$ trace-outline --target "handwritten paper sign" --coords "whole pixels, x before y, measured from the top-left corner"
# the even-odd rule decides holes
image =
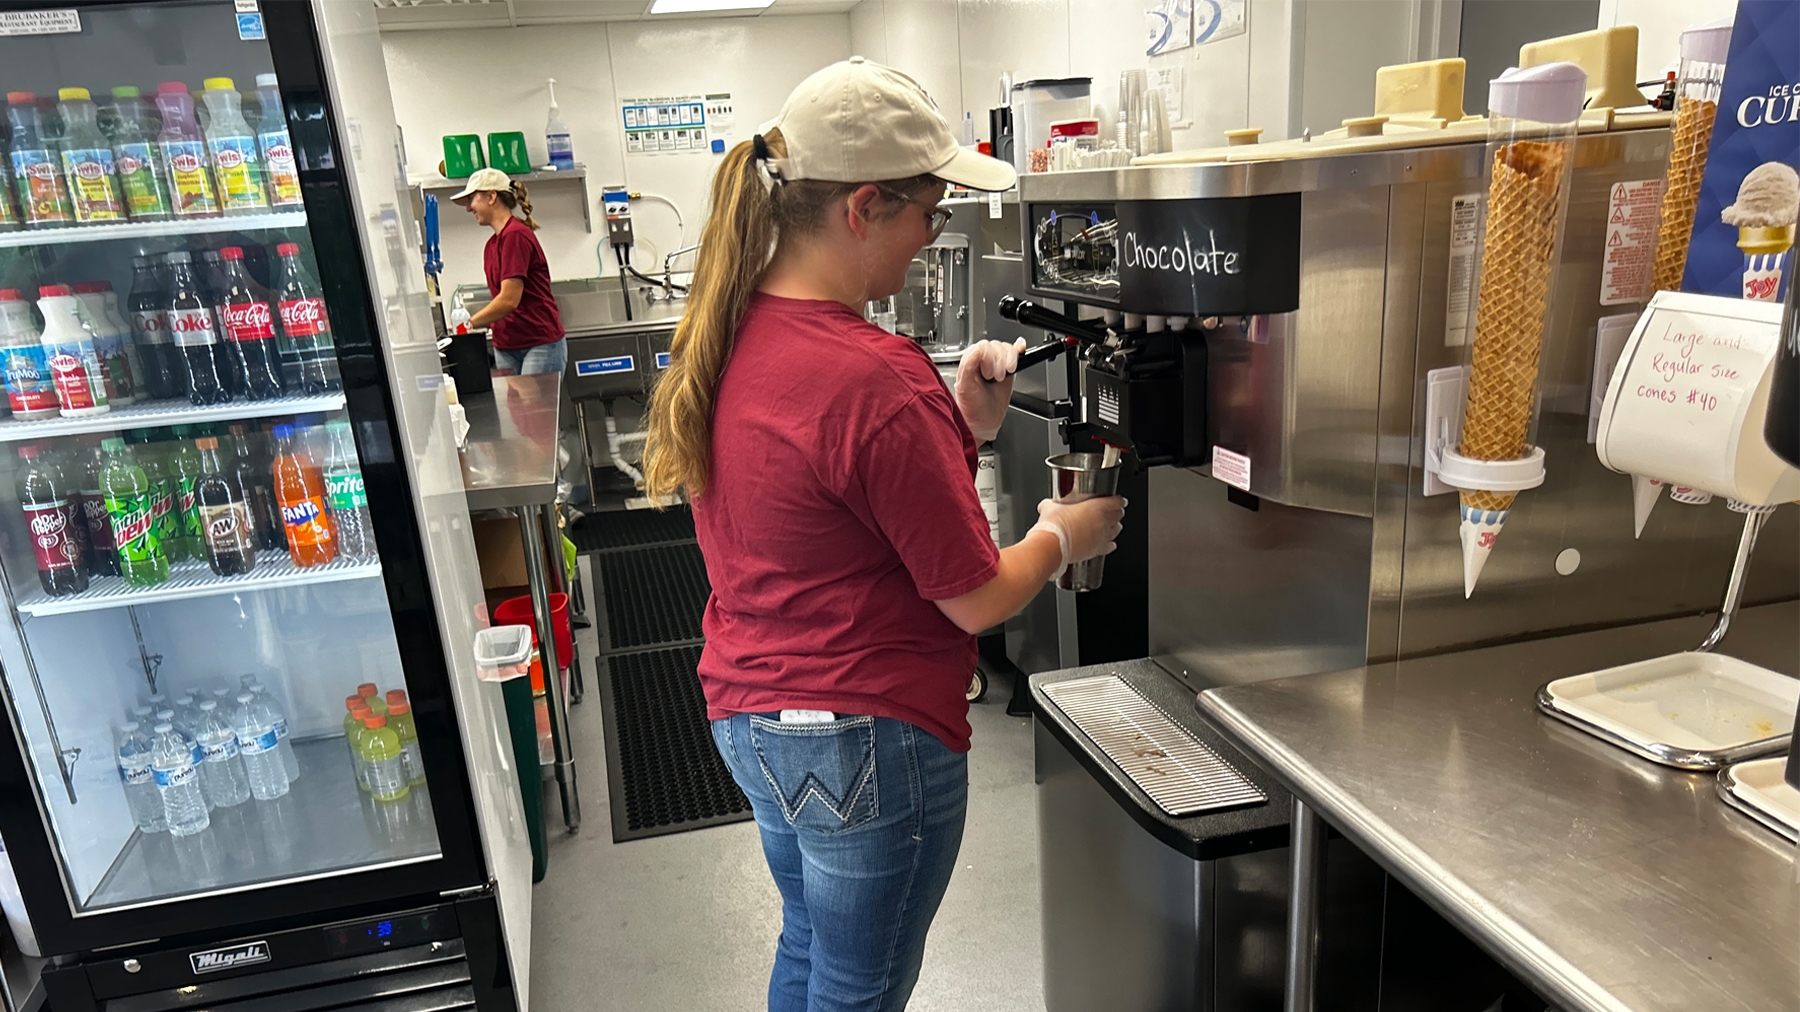
[[[1710,296],[1659,292],[1631,335],[1612,375],[1602,409],[1596,449],[1602,463],[1610,468],[1764,505],[1790,485],[1800,489],[1800,475],[1774,457],[1761,437],[1769,387],[1765,381],[1778,344],[1780,307]]]

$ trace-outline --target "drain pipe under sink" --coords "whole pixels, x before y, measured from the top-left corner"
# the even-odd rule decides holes
[[[637,483],[643,482],[643,476],[639,469],[625,459],[621,451],[629,444],[641,442],[647,438],[647,432],[620,433],[609,405],[604,405],[603,410],[608,451],[611,462],[616,469]]]

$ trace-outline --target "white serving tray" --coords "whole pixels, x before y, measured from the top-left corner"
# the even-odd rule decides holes
[[[1691,770],[1715,770],[1729,764],[1787,750],[1800,697],[1800,681],[1732,657],[1714,653],[1684,652],[1552,681],[1539,690],[1537,701],[1541,711],[1660,764]]]
[[[1787,758],[1780,756],[1735,764],[1720,771],[1717,782],[1717,789],[1722,799],[1729,805],[1791,841],[1800,842],[1800,791],[1784,782],[1784,774]]]

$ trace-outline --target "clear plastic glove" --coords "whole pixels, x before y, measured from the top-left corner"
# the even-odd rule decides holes
[[[1127,499],[1116,496],[1094,498],[1079,502],[1059,503],[1049,499],[1042,500],[1038,505],[1039,521],[1031,530],[1043,529],[1056,534],[1063,549],[1063,562],[1058,571],[1071,564],[1109,554],[1116,549],[1115,540],[1122,530],[1122,521]]]
[[[978,442],[986,442],[995,438],[1006,415],[1019,355],[1026,347],[1026,339],[1020,338],[1012,343],[990,340],[979,341],[965,350],[960,361],[954,386],[954,397],[959,409]]]

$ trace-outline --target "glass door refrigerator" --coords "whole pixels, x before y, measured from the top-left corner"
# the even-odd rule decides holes
[[[44,989],[55,1011],[197,1008],[525,1010],[529,961],[529,849],[498,686],[475,677],[472,638],[487,622],[445,400],[389,85],[368,0],[144,0],[59,6],[0,2],[0,164],[0,352],[10,416],[0,419],[0,833],[42,955]]]

